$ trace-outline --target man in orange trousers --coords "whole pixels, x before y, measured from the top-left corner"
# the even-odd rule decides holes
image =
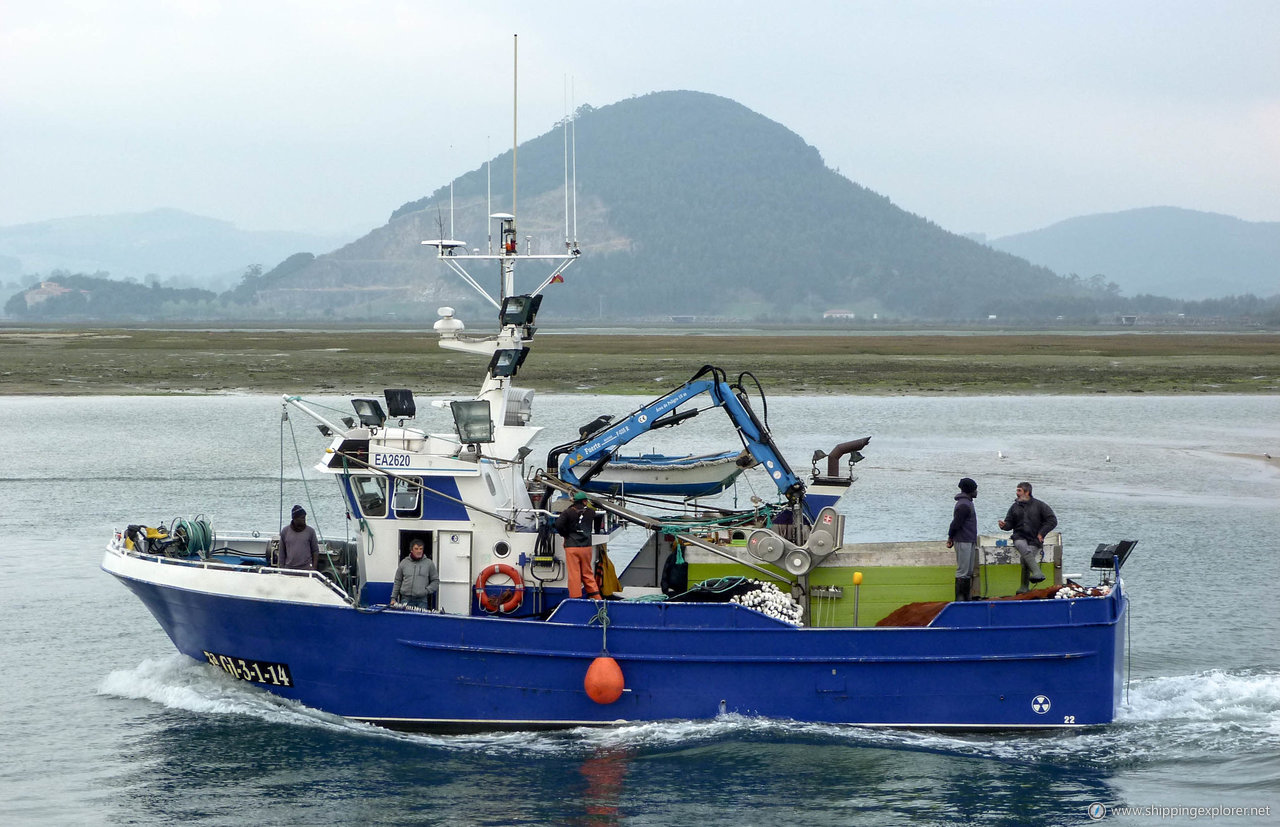
[[[594,575],[592,565],[592,538],[596,516],[596,511],[587,505],[588,494],[579,490],[573,496],[571,504],[555,521],[555,530],[563,537],[567,563],[567,579],[570,598],[581,598],[585,589],[587,599],[602,599]]]

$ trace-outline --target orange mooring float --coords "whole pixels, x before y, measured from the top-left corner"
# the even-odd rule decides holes
[[[625,685],[621,668],[611,656],[601,655],[593,660],[584,677],[584,689],[593,702],[604,705],[613,703],[622,695]]]

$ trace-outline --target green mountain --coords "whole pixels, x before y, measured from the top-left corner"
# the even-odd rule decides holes
[[[991,246],[1064,273],[1075,273],[1087,277],[1099,273],[1131,295],[1150,294],[1186,299],[1200,299],[1246,294],[1264,297],[1280,295],[1280,223],[1248,222],[1228,216],[1169,207],[1155,207],[1071,218],[1040,230],[991,240]]]
[[[565,273],[565,284],[551,287],[543,316],[622,319],[688,314],[707,317],[815,320],[826,310],[839,308],[864,316],[941,319],[1079,317],[1107,311],[1115,291],[1059,277],[1047,269],[945,231],[827,168],[818,152],[792,131],[730,100],[701,92],[658,92],[596,109],[583,106],[576,118],[577,234],[584,256]],[[280,314],[398,315],[430,318],[439,303],[478,308],[470,292],[420,241],[451,236],[482,250],[488,246],[488,170],[482,167],[462,176],[449,187],[396,209],[385,226],[340,249],[282,273],[267,273],[253,291],[258,309]],[[535,253],[565,249],[564,134],[558,127],[519,148],[518,229]],[[492,161],[492,210],[511,211],[511,152]],[[496,271],[478,275],[490,286],[497,284]],[[531,290],[539,276],[516,286]]]

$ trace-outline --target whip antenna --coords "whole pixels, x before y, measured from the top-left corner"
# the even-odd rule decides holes
[[[572,162],[573,210],[573,238],[572,247],[575,251],[578,247],[577,236],[577,196],[576,173],[576,108],[572,110],[571,119],[572,143]],[[571,79],[570,83],[571,101],[571,107],[576,107],[576,101],[573,94],[573,83]]]
[[[518,121],[518,101],[520,101],[520,35],[511,35],[511,213],[512,219],[516,219],[516,152],[520,151],[520,139],[517,127]],[[516,225],[514,220],[511,225]]]
[[[566,249],[571,249],[570,240],[570,213],[569,190],[569,154],[568,138],[570,114],[568,108],[569,104],[568,95],[568,79],[566,74],[564,91],[566,112],[563,124],[564,154],[564,188],[565,210],[565,243]]]
[[[489,141],[487,136],[486,145],[486,155],[490,157],[486,160],[487,196],[486,217],[485,221],[488,232],[488,254],[492,255],[493,251],[492,238],[492,217],[493,213],[492,208],[491,149],[489,145]]]

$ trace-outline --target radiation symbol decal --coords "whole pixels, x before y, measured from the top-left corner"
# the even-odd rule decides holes
[[[1034,713],[1043,715],[1048,712],[1051,706],[1051,701],[1047,696],[1041,695],[1037,695],[1032,699],[1031,706]]]

